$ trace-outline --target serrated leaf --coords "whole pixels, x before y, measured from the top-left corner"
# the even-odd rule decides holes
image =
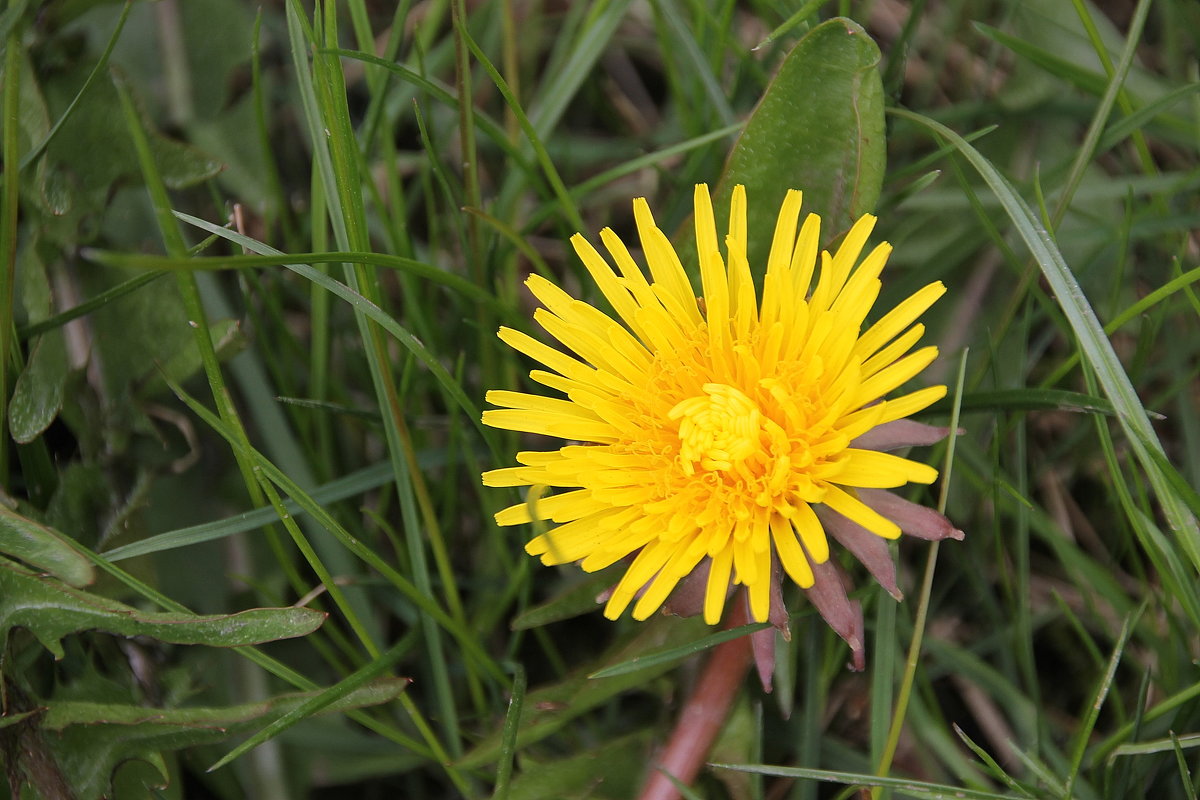
[[[752,268],[764,269],[778,209],[788,188],[804,191],[804,211],[821,214],[825,242],[848,229],[857,217],[873,209],[881,189],[886,157],[885,147],[882,80],[877,67],[881,51],[862,27],[850,20],[837,17],[814,28],[788,54],[732,149],[715,197],[718,225],[727,213],[734,184],[745,184],[750,204],[748,257]]]
[[[5,641],[12,627],[25,627],[57,658],[63,657],[61,638],[71,633],[95,629],[125,636],[147,636],[176,644],[203,644],[219,647],[235,647],[306,635],[320,626],[327,615],[310,609],[298,608],[259,608],[226,615],[205,616],[175,613],[148,613],[107,598],[69,586],[56,578],[40,575],[6,559],[0,559],[0,642]]]
[[[58,531],[34,521],[0,505],[0,552],[13,556],[30,565],[44,570],[71,585],[77,587],[88,585],[94,580],[94,571],[90,561],[70,544],[69,539]]]
[[[35,439],[52,424],[62,407],[65,387],[69,371],[68,358],[64,336],[61,330],[52,330],[42,335],[32,349],[29,360],[16,381],[9,407],[9,429],[14,440],[22,444],[27,444]]]
[[[160,752],[219,742],[276,719],[318,693],[286,694],[266,702],[214,708],[160,708],[81,701],[52,701],[45,704],[45,712],[35,721],[38,728],[50,734],[43,739],[54,757],[61,775],[75,791],[78,800],[94,800],[108,792],[113,771],[120,764],[132,759],[155,762]],[[384,678],[372,682],[345,696],[324,711],[329,712],[380,704],[394,699],[408,684],[408,679]]]

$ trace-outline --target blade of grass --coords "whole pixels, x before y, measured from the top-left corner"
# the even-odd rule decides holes
[[[271,507],[261,507],[223,519],[157,534],[135,542],[105,551],[102,556],[114,562],[152,553],[181,548],[234,535],[255,529],[278,518],[276,510]],[[309,493],[315,502],[325,505],[362,494],[383,485],[393,478],[390,462],[380,462],[325,484]],[[300,516],[306,513],[295,500],[284,500],[284,510],[289,514]]]
[[[493,295],[463,277],[413,259],[371,252],[344,251],[290,254],[274,251],[277,255],[248,255],[185,257],[130,253],[119,253],[85,247],[80,254],[87,260],[108,266],[151,271],[167,270],[176,272],[235,270],[274,266],[286,266],[287,261],[320,264],[343,263],[364,263],[395,270],[444,286],[496,311],[502,311]],[[190,222],[196,218],[181,214],[180,218]]]
[[[1079,346],[1117,412],[1117,418],[1125,432],[1162,508],[1167,521],[1196,570],[1200,571],[1200,529],[1195,518],[1172,489],[1151,454],[1165,455],[1162,445],[1147,419],[1147,414],[1094,312],[1050,235],[1009,183],[989,161],[951,129],[929,118],[901,109],[893,109],[894,114],[922,125],[951,142],[979,173],[1000,201],[1018,233],[1029,248],[1058,301],[1077,339]]]
[[[1072,796],[1072,791],[1081,768],[1086,750],[1105,700],[1112,686],[1119,663],[1132,632],[1145,607],[1145,603],[1135,613],[1125,618],[1119,635],[1106,669],[1094,694],[1086,715],[1076,731],[1070,767],[1063,794],[1064,800],[1069,800]]]
[[[662,17],[667,27],[674,35],[673,39],[678,42],[684,58],[683,68],[698,80],[703,89],[707,106],[715,111],[720,126],[727,126],[734,123],[736,116],[730,106],[725,91],[719,84],[705,56],[701,51],[690,23],[684,20],[673,0],[652,0],[651,5]]]
[[[493,798],[497,800],[506,800],[509,796],[513,765],[517,749],[517,737],[527,686],[526,671],[518,664],[514,677],[503,729],[497,769],[497,775]]]
[[[526,115],[519,102],[506,81],[463,26],[461,33],[464,42],[492,80],[519,124],[535,154],[536,159],[559,204],[560,211],[578,232],[586,229],[573,198],[566,188],[543,143],[541,135]]]
[[[215,771],[305,719],[318,713],[380,675],[394,664],[404,653],[409,643],[402,639],[387,650],[374,656],[371,661],[340,681],[300,704],[258,731],[207,768],[207,772]]]
[[[340,48],[318,48],[315,52],[359,61],[388,70],[403,80],[443,103],[457,112],[459,105],[458,96],[451,90],[411,69],[405,65],[384,59],[365,52]],[[512,143],[501,125],[496,122],[481,111],[476,109],[473,116],[475,122],[483,133],[523,170],[532,169],[528,156]]]
[[[1150,6],[1149,0],[1140,0],[1133,14],[1119,62],[1115,68],[1109,63],[1107,51],[1096,34],[1090,16],[1079,0],[1072,0],[1090,34],[1098,56],[1108,73],[1108,81],[1065,181],[1054,212],[1050,219],[1050,229],[1057,229],[1066,212],[1084,174],[1094,158],[1099,141],[1118,96],[1123,100],[1122,107],[1127,115],[1132,111],[1123,89],[1124,83],[1132,64]],[[1143,163],[1153,163],[1148,157],[1148,150],[1139,130],[1133,134],[1140,151],[1144,152]]]
[[[1008,774],[1003,768],[989,753],[976,743],[955,723],[952,728],[959,738],[985,765],[990,773],[1014,791],[1026,798],[1034,798],[1032,793]]]
[[[3,173],[2,197],[0,197],[0,259],[4,260],[0,268],[0,486],[9,486],[9,447],[8,424],[10,352],[15,343],[12,339],[14,328],[15,268],[16,264],[19,206],[20,175],[18,169],[6,168]],[[20,145],[20,77],[23,53],[21,45],[21,18],[16,14],[19,4],[11,2],[8,11],[13,14],[5,42],[5,55],[3,79],[3,124],[0,150],[5,165],[17,165]]]
[[[416,338],[380,307],[346,285],[334,279],[327,274],[308,265],[284,262],[282,266],[306,278],[321,288],[349,303],[353,308],[376,323],[405,347],[431,372],[445,392],[450,404],[457,404],[473,422],[481,437],[498,461],[502,460],[492,430],[482,424],[480,411],[446,369]],[[264,255],[286,256],[267,245],[190,215],[177,212],[179,218],[202,229],[221,236],[246,248]]]
[[[935,541],[930,544],[917,609],[913,632],[898,693],[890,730],[875,771],[877,775],[886,776],[890,768],[898,746],[921,652],[940,542]],[[959,420],[959,403],[963,392],[968,351],[964,350],[961,356],[955,392],[956,401],[951,415],[945,464],[942,470],[938,507],[939,512],[945,511],[952,472]],[[878,784],[872,795],[875,800],[881,796],[884,786]]]
[[[711,763],[710,767],[749,773],[855,786],[895,789],[905,795],[933,800],[1012,800],[1009,795],[942,784],[848,772],[755,764]]]

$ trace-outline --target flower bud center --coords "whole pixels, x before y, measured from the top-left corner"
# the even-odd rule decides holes
[[[702,469],[728,471],[762,449],[762,415],[755,402],[737,389],[726,384],[710,383],[703,386],[705,394],[682,401],[673,407],[669,413],[670,419],[679,419],[680,462],[686,474],[693,474],[697,463]]]

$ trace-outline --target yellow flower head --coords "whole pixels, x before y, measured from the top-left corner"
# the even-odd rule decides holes
[[[633,557],[604,610],[614,620],[636,599],[632,616],[643,620],[660,607],[685,576],[706,574],[701,605],[707,623],[719,622],[731,584],[746,586],[752,619],[765,621],[779,589],[777,563],[801,588],[812,588],[830,559],[827,531],[852,550],[895,595],[894,573],[879,564],[878,548],[904,530],[929,539],[959,534],[948,524],[932,530],[922,508],[879,490],[935,480],[936,469],[880,450],[935,440],[945,432],[902,420],[944,396],[945,386],[928,387],[891,399],[882,399],[926,368],[938,353],[932,345],[913,350],[925,330],[916,320],[945,290],[940,281],[929,284],[864,329],[891,247],[881,243],[858,263],[876,218],[866,215],[853,226],[834,255],[819,250],[820,218],[810,213],[800,225],[801,192],[789,191],[779,214],[759,301],[747,254],[746,193],[741,185],[733,193],[723,257],[707,185],[695,190],[695,227],[702,300],[643,198],[633,204],[649,278],[612,229],[600,233],[616,270],[578,233],[572,245],[620,321],[536,275],[526,283],[541,305],[533,318],[573,356],[510,328],[500,329],[501,340],[545,366],[529,377],[566,397],[491,390],[483,422],[498,428],[554,436],[574,442],[555,450],[517,453],[517,466],[484,473],[486,486],[534,486],[567,489],[506,508],[495,517],[501,526],[548,520],[556,524],[525,547],[548,565],[577,561],[590,572]]]

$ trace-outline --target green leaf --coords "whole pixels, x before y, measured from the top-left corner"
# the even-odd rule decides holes
[[[67,634],[94,629],[126,636],[147,636],[176,644],[203,644],[219,647],[233,647],[302,636],[312,632],[322,624],[326,614],[305,608],[253,609],[232,614],[207,616],[173,613],[147,613],[113,600],[72,587],[55,578],[40,575],[6,559],[0,559],[0,642],[5,641],[9,630],[18,626],[26,628],[57,658],[64,656],[60,639]]]
[[[44,570],[73,586],[78,587],[90,584],[94,579],[94,570],[89,560],[71,545],[68,538],[58,531],[22,516],[0,505],[0,551],[20,559],[26,563]]]
[[[28,362],[16,381],[8,411],[10,432],[14,440],[25,445],[37,438],[54,420],[62,408],[65,387],[69,370],[65,340],[61,330],[55,330],[42,335],[34,346]]]
[[[745,184],[751,210],[749,221],[749,262],[754,268],[764,266],[776,219],[775,212],[789,188],[803,190],[805,211],[821,214],[825,242],[848,229],[856,218],[873,209],[880,193],[886,161],[882,85],[879,70],[880,50],[863,28],[849,19],[837,18],[813,28],[788,54],[731,152],[715,196],[718,225],[727,211],[734,184]]]
[[[284,695],[265,702],[214,708],[161,708],[82,701],[52,701],[45,704],[45,713],[35,721],[39,728],[49,734],[43,738],[62,776],[80,800],[93,800],[109,793],[113,772],[121,763],[134,759],[145,760],[153,764],[161,752],[222,741],[282,716],[314,696],[316,692]],[[385,678],[368,683],[324,709],[325,713],[380,704],[394,699],[409,684],[406,678]]]

